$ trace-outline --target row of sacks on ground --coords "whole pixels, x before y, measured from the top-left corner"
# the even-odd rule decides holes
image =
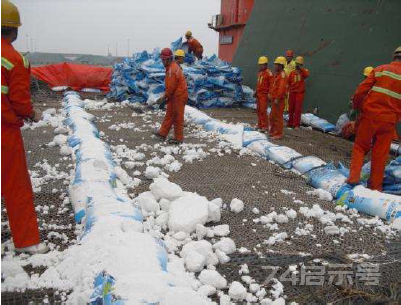
[[[214,265],[229,261],[228,255],[234,252],[236,248],[234,241],[226,237],[229,233],[228,225],[217,226],[212,230],[203,226],[208,222],[219,222],[221,217],[222,200],[218,198],[211,201],[195,193],[185,192],[177,185],[162,177],[155,178],[148,191],[131,200],[126,193],[127,186],[135,186],[135,181],[129,180],[124,170],[115,165],[108,145],[101,140],[98,130],[94,124],[94,116],[84,111],[84,103],[76,93],[67,91],[63,105],[66,117],[64,124],[69,127],[68,144],[72,150],[75,163],[75,176],[70,185],[70,198],[75,210],[76,221],[84,224],[84,231],[79,243],[80,253],[91,253],[86,255],[88,262],[93,270],[98,265],[104,266],[104,270],[99,270],[94,279],[94,291],[90,298],[89,303],[112,304],[114,297],[112,288],[120,283],[127,302],[138,303],[159,303],[173,294],[175,298],[191,296],[200,299],[187,282],[183,282],[179,275],[168,270],[169,259],[166,250],[170,241],[170,248],[175,245],[175,240],[185,240],[188,234],[196,234],[199,240],[186,243],[179,254],[183,258],[187,271],[200,272],[199,279],[218,273],[211,270],[202,270],[208,265]],[[143,228],[149,225],[149,220],[145,223],[142,216],[150,216],[155,225],[170,231],[173,238],[167,239],[165,244],[156,234],[145,233]],[[211,232],[222,239],[212,244],[202,239]],[[227,286],[226,280],[218,274],[222,288]],[[233,199],[235,204],[243,207],[243,203],[237,199]]]
[[[302,175],[306,175],[313,187],[328,189],[336,199],[338,196],[336,193],[338,186],[341,186],[349,175],[349,169],[340,162],[336,165],[332,163],[327,164],[319,158],[314,156],[303,156],[294,150],[288,147],[275,145],[268,141],[266,136],[257,132],[249,131],[244,131],[243,136],[243,146],[247,147],[258,152],[264,157],[271,160],[287,169],[295,169]],[[390,194],[401,195],[401,156],[399,156],[386,167],[383,185],[383,192]],[[363,166],[361,174],[361,184],[366,186],[370,175],[370,161]],[[333,176],[329,175],[323,179],[329,180],[323,183],[319,177],[314,183],[313,175],[320,171],[323,173],[332,170],[337,174]],[[333,185],[329,184],[332,179]]]
[[[113,265],[110,260],[123,260],[124,256],[119,257],[119,249],[113,250],[116,237],[123,231],[133,231],[131,243],[127,240],[124,246],[129,248],[136,247],[139,240],[147,243],[140,246],[143,252],[148,252],[145,256],[150,265],[155,263],[160,266],[159,274],[160,278],[167,270],[167,264],[168,258],[166,249],[162,241],[142,232],[143,215],[139,208],[133,205],[125,190],[125,185],[133,183],[132,179],[127,175],[125,171],[115,165],[109,147],[99,138],[99,132],[93,122],[94,116],[84,111],[84,104],[77,92],[66,92],[63,104],[66,117],[64,124],[69,127],[70,131],[68,139],[68,145],[72,150],[75,163],[75,175],[69,187],[70,199],[75,211],[75,220],[79,223],[83,223],[84,227],[83,233],[80,239],[80,246],[84,252],[87,246],[90,250],[95,239],[104,239],[104,249],[100,256],[105,266]],[[113,278],[103,270],[99,270],[99,274],[94,280],[94,291],[89,302],[110,301],[112,297],[109,292],[102,289]],[[107,234],[103,231],[106,226]],[[109,251],[113,255],[106,255]],[[107,242],[108,237],[112,239]],[[97,257],[91,259],[96,261]]]
[[[191,107],[186,107],[186,115],[189,120],[196,124],[203,125],[206,130],[218,132],[222,134],[230,141],[239,146],[245,147],[257,153],[264,158],[272,161],[286,169],[292,170],[306,178],[309,184],[317,189],[322,189],[328,191],[333,198],[337,199],[337,203],[353,208],[370,215],[377,216],[383,219],[390,220],[401,217],[401,197],[394,194],[401,195],[401,156],[393,161],[386,167],[384,189],[388,194],[369,190],[365,187],[368,177],[370,163],[364,166],[362,173],[361,185],[352,190],[346,182],[348,174],[348,170],[341,164],[337,166],[332,163],[327,163],[319,158],[314,156],[304,156],[289,147],[277,145],[270,142],[265,134],[245,128],[241,125],[226,124],[211,118],[207,115]]]
[[[66,92],[63,104],[66,118],[63,123],[71,129],[67,141],[68,145],[72,150],[72,155],[75,162],[75,175],[69,187],[69,192],[75,211],[75,220],[79,223],[84,220],[85,222],[85,230],[88,231],[93,223],[92,216],[88,217],[88,211],[92,209],[97,199],[101,202],[105,201],[104,197],[111,202],[123,208],[121,212],[124,211],[124,199],[117,192],[119,183],[128,184],[134,184],[135,182],[123,169],[114,163],[110,149],[100,138],[98,128],[92,123],[95,117],[84,110],[84,103],[76,92]],[[130,210],[131,204],[127,204],[127,208],[131,211],[132,215],[138,214],[134,218],[141,220],[142,218],[139,212]]]
[[[343,127],[350,121],[347,114],[342,114],[335,125],[331,123],[324,119],[317,116],[312,113],[305,113],[301,115],[301,121],[302,125],[308,126],[326,133],[329,133],[341,136],[342,134]],[[395,155],[401,155],[401,146],[396,143],[392,143],[390,149],[391,152]],[[243,106],[247,108],[256,109],[256,104],[252,103],[244,103]],[[289,114],[284,114],[283,118],[287,121],[289,120]],[[270,107],[267,112],[270,113]]]
[[[191,54],[186,54],[184,63],[182,67],[187,82],[189,98],[188,104],[199,108],[220,107],[228,107],[245,103],[255,103],[253,96],[253,91],[251,88],[241,85],[242,77],[240,69],[218,59],[216,55],[200,60],[196,60]],[[146,51],[133,54],[132,58],[125,58],[122,63],[115,64],[108,97],[122,101],[127,99],[131,102],[147,103],[149,105],[154,105],[159,98],[163,96],[165,89],[164,81],[165,75],[165,69],[160,58],[160,51],[157,47],[151,54]],[[183,48],[181,38],[171,44],[171,50]]]

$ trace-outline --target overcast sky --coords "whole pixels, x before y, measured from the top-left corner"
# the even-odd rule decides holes
[[[209,55],[217,53],[218,41],[218,34],[207,27],[207,23],[211,21],[212,15],[220,13],[220,0],[63,0],[11,0],[18,6],[21,16],[22,26],[19,31],[19,36],[14,45],[19,51],[27,51],[27,42],[32,50],[32,40],[37,52],[80,53],[106,55],[109,43],[111,54],[116,55],[116,43],[118,43],[118,56],[127,56],[128,40],[130,38],[130,53],[145,50],[151,51],[155,47],[169,47],[171,42],[184,35],[187,30],[191,30],[194,37],[200,41],[204,48],[204,54]]]

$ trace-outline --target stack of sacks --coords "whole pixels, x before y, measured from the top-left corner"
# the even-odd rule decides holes
[[[245,103],[255,103],[252,89],[241,85],[242,78],[240,69],[235,67],[219,59],[214,55],[209,58],[205,57],[203,60],[197,61],[191,54],[186,54],[185,62],[182,66],[187,82],[188,87],[189,99],[188,103],[199,108],[220,107],[228,107]],[[151,54],[144,50],[142,53],[135,53],[132,58],[127,58],[121,63],[115,65],[108,97],[122,101],[127,99],[131,102],[147,103],[149,105],[153,105],[164,93],[165,88],[164,85],[165,69],[160,58],[160,50],[156,48]],[[181,38],[171,44],[172,51],[180,48],[184,48]]]
[[[327,191],[335,198],[339,199],[339,203],[356,209],[362,212],[388,220],[392,220],[401,217],[401,201],[400,197],[392,196],[378,192],[369,192],[362,186],[352,192],[346,182],[346,174],[332,163],[328,164],[319,158],[312,156],[303,156],[291,148],[274,144],[268,141],[267,135],[255,131],[243,130],[240,136],[242,137],[242,146],[247,148],[285,168],[294,170],[305,177],[310,185],[318,189],[322,189]],[[205,127],[210,126],[212,121],[214,126],[219,126],[218,122],[200,111],[188,106],[187,105],[185,113],[187,119],[194,123],[203,125]],[[386,174],[393,179],[393,187],[400,177],[400,169],[401,159],[399,158],[389,165],[386,169]],[[224,131],[229,130],[232,132],[236,132],[236,125],[225,124]],[[219,132],[217,128],[212,130]],[[371,208],[365,208],[368,204]],[[372,208],[375,205],[379,207]],[[355,202],[359,204],[351,204]]]

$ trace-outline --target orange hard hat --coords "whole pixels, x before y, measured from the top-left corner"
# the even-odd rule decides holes
[[[170,48],[164,48],[161,52],[161,56],[160,54],[161,59],[167,59],[172,58],[173,54]]]
[[[289,57],[293,57],[294,56],[294,52],[291,50],[287,50],[286,52],[286,56]]]

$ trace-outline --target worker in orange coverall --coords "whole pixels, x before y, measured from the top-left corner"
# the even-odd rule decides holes
[[[188,52],[189,54],[193,53],[200,61],[203,57],[203,47],[198,40],[193,37],[191,31],[187,31],[185,35],[188,45]]]
[[[175,138],[169,141],[170,144],[181,144],[183,141],[184,113],[186,104],[188,99],[188,94],[186,81],[181,67],[173,59],[173,53],[168,47],[162,50],[160,57],[166,69],[165,84],[165,95],[159,100],[165,100],[167,105],[166,114],[163,122],[159,131],[153,134],[165,140],[168,135],[172,126],[174,126],[174,134]]]
[[[394,51],[394,61],[389,64],[382,65],[374,69],[364,81],[359,85],[353,98],[353,107],[362,111],[359,126],[353,148],[350,170],[350,175],[347,182],[352,185],[359,183],[361,169],[364,161],[364,157],[372,147],[371,168],[370,178],[368,182],[368,187],[373,190],[377,190],[381,191],[384,174],[385,166],[388,159],[391,142],[394,136],[395,127],[401,120],[401,46]]]
[[[290,73],[295,70],[296,66],[295,60],[293,59],[294,55],[294,54],[293,50],[289,49],[290,50],[287,50],[285,55],[286,59],[286,65],[284,66],[284,70],[287,75],[288,78],[290,74]],[[288,112],[289,110],[289,95],[287,94],[285,101],[284,112]]]
[[[273,140],[277,140],[283,138],[283,121],[284,105],[284,101],[288,92],[288,78],[284,70],[284,67],[286,63],[286,59],[282,56],[278,56],[274,61],[275,67],[275,71],[273,81],[269,93],[269,99],[272,103],[272,108],[270,114],[270,136]]]
[[[12,43],[17,39],[19,26],[21,26],[19,11],[15,5],[9,2],[1,2],[1,9],[1,105],[1,177],[2,181],[1,192],[6,208],[11,232],[16,252],[34,254],[47,252],[48,248],[45,244],[40,243],[40,239],[34,203],[34,196],[28,170],[23,141],[20,129],[24,124],[23,120],[28,119],[38,122],[41,118],[41,112],[32,108],[30,90],[30,69],[29,62],[13,48]]]
[[[300,127],[302,108],[304,99],[305,91],[305,80],[309,75],[309,71],[303,67],[304,61],[304,57],[298,56],[295,61],[297,67],[291,72],[290,72],[288,80],[289,84],[289,118],[288,127],[293,128],[298,128]]]
[[[273,75],[271,71],[267,68],[268,62],[268,58],[265,56],[261,56],[258,61],[260,69],[258,73],[256,90],[254,96],[257,100],[258,129],[263,133],[268,132],[269,122],[267,114],[268,98],[269,89],[273,79]]]

